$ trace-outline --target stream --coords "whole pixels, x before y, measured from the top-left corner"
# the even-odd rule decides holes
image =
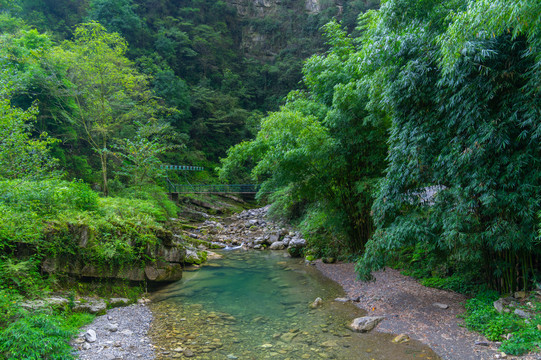
[[[392,343],[394,335],[375,332],[365,333],[354,333],[345,326],[353,319],[364,315],[363,311],[351,303],[337,302],[334,298],[346,296],[340,286],[322,275],[312,266],[304,264],[304,260],[290,258],[282,251],[222,251],[223,259],[213,260],[197,271],[185,272],[182,280],[153,293],[151,308],[154,315],[154,320],[149,334],[156,345],[156,359],[186,358],[203,359],[290,359],[368,359],[404,360],[415,359],[440,359],[429,348],[413,340],[400,344]],[[308,306],[318,297],[323,298],[323,305],[315,310]]]

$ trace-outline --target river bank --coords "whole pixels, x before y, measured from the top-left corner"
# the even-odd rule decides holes
[[[389,269],[374,274],[376,281],[368,283],[357,281],[353,263],[326,264],[318,261],[312,264],[325,276],[342,286],[348,298],[357,300],[353,303],[370,315],[386,317],[373,332],[393,334],[404,334],[429,346],[444,360],[488,360],[505,358],[509,359],[538,360],[540,356],[504,357],[497,349],[498,343],[489,342],[481,336],[461,327],[462,321],[456,317],[464,311],[465,296],[453,292],[424,287],[414,279],[401,275],[397,270]],[[127,359],[132,358],[155,359],[158,353],[160,358],[180,358],[196,356],[191,350],[187,351],[183,343],[171,349],[151,344],[148,334],[152,324],[152,313],[143,303],[118,310],[109,310],[107,314],[98,318],[83,330],[80,337],[73,342],[79,350],[81,359],[93,360],[104,359]],[[236,246],[242,251],[249,249],[264,251],[275,243],[283,250],[290,244],[305,242],[298,233],[291,232],[265,220],[266,208],[242,212],[222,222],[207,221],[200,226],[187,230],[186,234],[195,240],[231,247]],[[94,329],[97,334],[97,340],[93,343],[87,342],[85,332],[89,329]],[[198,250],[204,251],[205,245],[199,244]]]

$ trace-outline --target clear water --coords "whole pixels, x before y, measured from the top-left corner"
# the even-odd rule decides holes
[[[439,359],[430,349],[414,341],[399,345],[392,342],[393,335],[372,332],[367,334],[354,333],[345,327],[356,317],[363,316],[363,312],[351,303],[341,303],[333,300],[337,297],[344,296],[342,289],[335,283],[322,276],[318,271],[301,260],[285,257],[283,252],[253,252],[236,251],[221,253],[225,256],[194,272],[185,272],[182,280],[154,293],[152,308],[155,318],[150,335],[157,346],[157,359],[185,358],[187,354],[196,359],[355,359],[363,360],[380,359],[398,360],[419,359]],[[317,297],[323,298],[323,306],[313,310],[308,306]]]

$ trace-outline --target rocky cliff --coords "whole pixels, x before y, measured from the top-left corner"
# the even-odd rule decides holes
[[[283,50],[291,46],[292,41],[299,42],[295,47],[305,47],[313,48],[313,44],[309,44],[306,40],[301,41],[297,39],[319,37],[319,27],[333,17],[340,18],[343,13],[344,5],[349,0],[226,0],[230,5],[236,8],[237,14],[242,23],[242,38],[240,47],[247,55],[264,61],[272,61]]]

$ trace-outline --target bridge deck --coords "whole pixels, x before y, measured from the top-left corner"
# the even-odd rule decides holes
[[[173,184],[169,183],[169,193],[212,193],[216,194],[223,193],[235,193],[254,194],[258,192],[260,188],[260,185],[248,184],[230,184],[226,185],[222,184],[212,185],[200,185],[178,184]]]

